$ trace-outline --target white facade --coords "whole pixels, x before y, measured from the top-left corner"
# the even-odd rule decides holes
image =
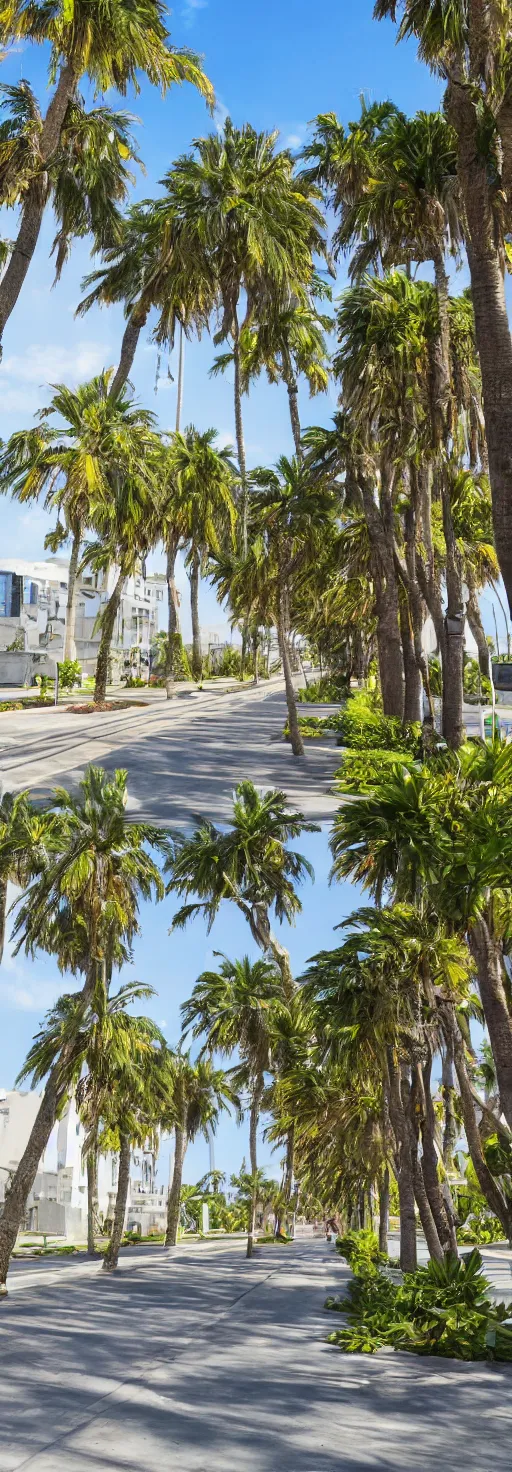
[[[16,558],[0,558],[0,651],[8,649],[14,643],[24,650],[35,652],[47,651],[56,661],[63,656],[69,565],[66,558],[50,557],[42,562],[31,562]],[[126,580],[112,643],[112,653],[120,675],[131,670],[143,673],[149,669],[149,653],[152,640],[157,629],[159,608],[164,599],[165,577],[154,575],[144,578],[141,573]],[[96,574],[86,569],[80,577],[78,584],[75,632],[77,656],[84,672],[94,674],[100,636],[98,617],[112,592],[117,574],[113,566],[106,574]]]
[[[27,1203],[26,1226],[28,1230],[64,1236],[72,1240],[85,1240],[87,1224],[87,1184],[86,1169],[82,1156],[84,1133],[74,1102],[70,1101],[64,1114],[53,1130]],[[0,1089],[0,1210],[10,1176],[17,1166],[24,1150],[41,1101],[41,1095],[35,1092]],[[157,1188],[155,1178],[156,1163],[154,1153],[136,1148],[132,1155],[126,1218],[125,1224],[144,1235],[165,1225],[167,1194],[166,1187]],[[98,1164],[98,1213],[101,1224],[112,1217],[116,1198],[118,1171],[118,1156],[110,1152],[100,1158]]]

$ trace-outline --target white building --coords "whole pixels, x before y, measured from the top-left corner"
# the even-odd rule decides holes
[[[61,1235],[71,1240],[85,1241],[87,1226],[87,1187],[86,1168],[82,1156],[84,1133],[74,1103],[70,1101],[65,1113],[53,1130],[27,1203],[26,1226],[29,1231]],[[35,1092],[0,1089],[0,1214],[6,1186],[23,1153],[39,1107],[41,1095]],[[153,1152],[135,1148],[132,1157],[125,1226],[143,1235],[165,1226],[167,1197],[166,1187],[156,1185],[156,1159]],[[118,1157],[111,1151],[98,1160],[98,1212],[100,1224],[112,1218],[117,1191]]]
[[[5,651],[14,645],[21,650],[39,654],[45,651],[54,661],[63,657],[69,566],[68,559],[51,557],[41,562],[31,562],[18,558],[0,558],[0,651]],[[159,622],[158,614],[165,595],[165,579],[161,574],[143,577],[142,572],[126,580],[112,643],[112,652],[118,675],[131,670],[143,673],[148,670],[150,647]],[[98,617],[108,600],[116,579],[116,570],[113,566],[106,574],[84,570],[78,584],[75,633],[77,657],[85,673],[94,673],[100,637]]]

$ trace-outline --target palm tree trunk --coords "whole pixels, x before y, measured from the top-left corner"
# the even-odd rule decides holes
[[[5,943],[6,923],[7,897],[7,881],[0,878],[0,965],[3,957]]]
[[[298,408],[298,385],[293,373],[291,362],[284,364],[284,376],[287,389],[291,424],[296,456],[300,462],[302,459],[301,430]]]
[[[400,1070],[392,1048],[388,1047],[386,1051],[389,1088],[389,1116],[395,1140],[395,1173],[397,1181],[399,1196],[400,1228],[400,1266],[403,1272],[414,1272],[417,1266],[417,1254],[415,1196],[413,1166],[408,1125],[402,1098]]]
[[[117,615],[120,607],[125,576],[124,571],[119,571],[114,588],[103,614],[101,626],[101,636],[97,659],[94,694],[93,699],[95,704],[103,704],[106,696],[110,650]]]
[[[278,640],[284,676],[290,738],[293,755],[297,757],[304,756],[304,748],[299,726],[297,705],[292,676],[285,624],[282,608],[282,595],[281,593],[278,617]]]
[[[415,646],[408,604],[406,595],[402,591],[399,602],[400,630],[405,681],[404,690],[404,703],[403,720],[408,723],[421,721],[421,694],[422,686],[421,673],[416,657]]]
[[[510,1128],[512,1128],[512,1018],[509,1011],[503,980],[504,964],[502,941],[493,938],[486,917],[482,916],[473,924],[470,935],[470,948],[477,967],[478,982],[484,1015],[496,1069],[501,1109]]]
[[[501,1223],[509,1240],[512,1238],[512,1210],[501,1190],[495,1177],[491,1174],[484,1157],[481,1138],[476,1118],[473,1096],[466,1061],[463,1039],[452,1008],[449,1013],[445,1008],[447,1042],[451,1042],[460,1093],[465,1134],[470,1155],[481,1190],[491,1209]]]
[[[131,1144],[129,1135],[121,1134],[120,1141],[119,1168],[115,1210],[111,1236],[103,1263],[103,1270],[108,1272],[116,1269],[118,1265],[118,1259],[124,1228],[130,1176]]]
[[[463,716],[464,619],[464,606],[460,560],[454,531],[449,491],[445,476],[443,474],[441,489],[443,524],[446,547],[446,572],[447,607],[445,622],[445,657],[443,663],[443,736],[450,747],[457,750],[464,737]],[[450,620],[454,620],[460,625],[460,632],[450,632]]]
[[[389,1215],[390,1195],[390,1178],[389,1167],[386,1165],[379,1180],[378,1186],[379,1208],[379,1251],[387,1256],[388,1250]]]
[[[95,1144],[87,1156],[87,1247],[88,1255],[94,1257],[96,1253],[95,1238],[95,1221],[98,1209],[98,1158]]]
[[[80,524],[76,524],[72,532],[72,544],[69,565],[64,645],[63,656],[64,660],[76,660],[75,624],[76,619],[77,583],[78,565],[82,535],[82,528]]]
[[[458,1127],[454,1109],[455,1086],[452,1044],[447,1040],[442,1061],[442,1096],[444,1108],[443,1153],[443,1163],[446,1171],[452,1171],[454,1167],[454,1153],[458,1136]]]
[[[119,361],[109,392],[109,399],[115,399],[119,396],[129,377],[141,333],[146,324],[149,313],[149,306],[140,301],[132,311],[126,325],[123,336]]]
[[[504,274],[500,245],[495,227],[494,206],[487,164],[478,136],[480,124],[471,89],[453,81],[447,89],[446,102],[449,118],[456,130],[458,143],[458,176],[462,192],[467,228],[465,239],[470,275],[477,345],[482,377],[483,401],[492,498],[495,545],[509,604],[512,611],[512,460],[510,452],[512,441],[512,340],[506,302]]]
[[[188,1142],[185,1127],[175,1127],[175,1147],[173,1175],[168,1197],[167,1214],[167,1224],[165,1242],[165,1246],[175,1246],[177,1242],[180,1214],[181,1193],[183,1166]]]
[[[466,615],[471,632],[477,646],[478,660],[481,675],[492,680],[490,652],[482,622],[476,589],[470,580],[470,575],[466,574],[470,590],[466,605]]]
[[[17,302],[36,248],[48,195],[48,175],[41,170],[30,183],[24,197],[18,234],[8,265],[0,284],[0,342],[3,336],[6,324]],[[69,62],[61,68],[58,82],[44,121],[39,144],[41,161],[46,164],[58,146],[67,109],[75,90],[76,80],[74,68]]]
[[[240,340],[238,317],[236,309],[234,315],[233,340],[234,374],[234,401],[235,425],[240,481],[241,538],[243,555],[247,556],[248,518],[248,502],[245,445],[243,426],[242,407],[241,373]]]
[[[60,1083],[61,1073],[57,1064],[49,1075],[38,1112],[22,1157],[6,1191],[3,1211],[0,1220],[0,1297],[7,1295],[6,1280],[10,1259],[23,1219],[27,1200],[57,1117],[58,1108],[65,1091]]]
[[[165,673],[166,699],[172,698],[173,688],[176,673],[175,668],[175,659],[177,638],[180,634],[179,607],[175,570],[179,541],[179,536],[175,533],[171,533],[167,542],[166,557],[166,570],[168,601],[168,636]]]
[[[253,681],[254,685],[259,685],[259,643],[258,632],[257,630],[252,639],[253,663]]]
[[[286,1141],[286,1155],[283,1188],[283,1193],[285,1205],[286,1219],[286,1226],[289,1228],[288,1215],[293,1189],[295,1154],[295,1124],[292,1124],[287,1132]]]
[[[192,669],[195,680],[200,680],[202,672],[202,661],[201,634],[199,616],[199,555],[194,551],[192,558],[189,578],[190,584],[192,639]]]
[[[180,323],[179,351],[178,366],[178,376],[176,410],[175,427],[176,433],[180,432],[183,401],[184,367],[184,332],[183,327]]]
[[[422,1152],[422,1168],[424,1183],[439,1239],[444,1253],[451,1252],[457,1253],[457,1243],[453,1222],[447,1211],[439,1180],[435,1134],[435,1117],[431,1089],[432,1058],[418,1072],[421,1076],[423,1096],[423,1114],[421,1124]]]
[[[251,1199],[250,1204],[246,1255],[248,1259],[253,1256],[257,1203],[257,1186],[256,1182],[258,1165],[257,1164],[257,1131],[259,1115],[261,1088],[255,1087],[250,1109],[249,1138],[249,1153],[252,1182]]]

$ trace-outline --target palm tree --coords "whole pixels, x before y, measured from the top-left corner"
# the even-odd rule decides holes
[[[293,296],[284,304],[276,300],[269,303],[262,319],[240,329],[240,372],[242,393],[248,392],[251,381],[265,371],[270,383],[284,382],[287,390],[291,425],[296,455],[299,460],[302,454],[300,421],[298,410],[298,377],[305,376],[311,397],[327,390],[329,379],[329,359],[325,335],[333,326],[332,319],[320,311],[308,296],[302,301]],[[234,353],[224,353],[216,359],[211,372],[223,372],[234,363]],[[310,296],[318,293],[318,286],[325,290],[319,277]]]
[[[23,945],[30,955],[40,948],[56,955],[61,966],[84,975],[84,983],[76,1003],[88,1007],[101,980],[105,988],[111,965],[128,958],[131,943],[138,930],[138,907],[141,899],[161,898],[165,890],[159,869],[147,849],[151,846],[158,855],[168,849],[164,831],[126,819],[127,776],[121,769],[110,778],[102,769],[90,766],[80,784],[77,797],[57,788],[46,814],[50,823],[49,860],[21,897],[13,927],[18,949]],[[49,1071],[40,1106],[25,1149],[9,1187],[0,1224],[0,1294],[4,1293],[9,1261],[32,1185],[66,1090],[68,1062],[74,1051],[65,1044],[56,1063]]]
[[[265,1076],[272,1068],[272,1045],[270,1025],[272,1010],[282,997],[281,973],[275,964],[262,960],[251,963],[248,957],[234,963],[223,956],[218,971],[201,972],[188,1001],[180,1007],[185,1037],[190,1030],[194,1039],[204,1038],[202,1052],[230,1056],[237,1050],[241,1063],[232,1071],[233,1082],[249,1093],[249,1147],[251,1174],[255,1183],[257,1178],[257,1138],[258,1124],[265,1084]],[[253,1251],[257,1198],[254,1190],[248,1231],[247,1256],[252,1256]]]
[[[512,607],[512,475],[508,450],[512,432],[512,340],[506,307],[503,259],[505,250],[502,199],[508,198],[512,176],[512,134],[508,68],[509,22],[507,8],[488,9],[484,15],[459,0],[440,6],[436,0],[376,0],[376,19],[401,17],[398,38],[417,37],[420,55],[447,83],[443,107],[457,140],[457,177],[464,215],[466,245],[475,313],[475,330],[481,369],[496,548],[509,602]],[[481,132],[482,116],[493,120],[484,142]]]
[[[357,801],[357,818],[345,803],[335,821],[331,845],[334,857],[333,873],[358,880],[380,900],[384,889],[395,898],[431,906],[448,929],[467,941],[478,978],[482,1006],[495,1061],[502,1113],[512,1129],[512,1024],[504,983],[503,939],[510,907],[507,819],[512,762],[509,749],[469,743],[448,763],[440,786],[436,773],[427,767],[406,774],[398,767],[391,777],[377,780],[368,794]],[[464,1034],[448,1008],[442,1017],[446,1044],[453,1055],[461,1096],[466,1134],[481,1188],[505,1226],[504,1204],[485,1162],[475,1116],[475,1103],[467,1065]]]
[[[0,484],[23,503],[43,496],[45,508],[57,510],[57,525],[46,541],[55,550],[71,535],[64,648],[64,659],[76,659],[75,631],[77,578],[84,535],[101,503],[110,501],[113,472],[121,456],[135,455],[138,433],[154,424],[152,416],[139,409],[127,395],[120,395],[113,403],[110,393],[112,370],[107,370],[74,390],[64,384],[54,385],[55,392],[49,404],[39,412],[39,425],[13,433],[0,455]],[[141,449],[148,445],[144,439]]]
[[[294,581],[307,565],[313,562],[337,507],[337,497],[330,487],[314,482],[301,460],[281,456],[275,470],[260,468],[253,472],[253,479],[260,492],[254,499],[255,526],[261,537],[261,557],[265,562],[268,579],[275,589],[274,602],[279,645],[285,683],[290,739],[294,756],[304,756],[304,748],[300,732],[288,641],[290,598]]]
[[[160,442],[153,429],[154,416],[148,411],[136,407],[124,435],[119,434],[108,470],[109,496],[100,495],[91,507],[90,526],[97,539],[84,545],[82,564],[102,573],[106,582],[110,567],[115,566],[114,586],[101,615],[101,635],[96,666],[94,701],[98,705],[105,702],[111,642],[126,579],[134,574],[148,553],[158,542],[161,530],[157,492],[157,474],[161,451]],[[114,414],[120,400],[112,400]]]
[[[307,821],[302,813],[290,810],[284,794],[276,789],[260,795],[252,783],[246,780],[235,788],[232,824],[225,832],[204,819],[191,838],[175,838],[172,855],[166,866],[171,875],[167,890],[184,897],[197,896],[191,903],[184,904],[174,916],[173,927],[183,928],[196,914],[203,914],[210,931],[224,899],[234,902],[247,919],[253,938],[264,955],[270,955],[280,970],[284,1000],[289,1001],[294,989],[289,953],[272,931],[270,915],[273,908],[278,920],[291,923],[302,908],[296,887],[306,876],[313,877],[312,866],[303,855],[287,847],[288,842],[302,833],[318,831],[317,825]]]
[[[165,1246],[176,1246],[178,1233],[183,1165],[188,1144],[200,1132],[207,1138],[208,1132],[215,1129],[220,1112],[236,1102],[236,1097],[228,1077],[222,1070],[217,1069],[209,1059],[198,1059],[196,1063],[191,1062],[189,1053],[176,1052],[170,1059],[170,1072],[172,1095],[173,1124],[175,1119],[175,1148],[173,1174],[169,1194]]]
[[[181,258],[173,229],[160,200],[144,200],[131,206],[124,217],[116,236],[102,252],[104,264],[86,276],[82,284],[87,293],[77,308],[77,315],[84,316],[92,306],[123,302],[126,320],[118,366],[111,385],[110,394],[115,398],[129,378],[139,340],[153,307],[160,313],[160,325],[156,335],[158,341],[174,346],[176,326],[179,326],[181,363],[184,331],[188,336],[193,329],[199,336],[208,325],[212,307],[212,296],[198,261]],[[178,391],[178,421],[181,395]]]
[[[27,791],[17,793],[5,793],[0,796],[0,965],[2,961],[5,942],[7,895],[8,882],[23,888],[37,874],[42,872],[49,859],[49,844],[51,847],[51,824],[46,815],[31,804]]]
[[[86,76],[99,93],[103,93],[114,87],[124,95],[131,84],[139,90],[139,74],[164,91],[175,82],[190,81],[211,103],[212,89],[199,64],[192,56],[171,47],[164,19],[164,7],[160,0],[108,0],[99,13],[93,0],[75,0],[56,9],[43,3],[26,4],[26,0],[8,0],[0,19],[0,40],[5,46],[17,42],[50,43],[49,76],[56,84],[47,112],[38,131],[35,165],[30,171],[28,183],[24,189],[18,233],[0,288],[0,339],[17,301],[36,247],[51,186],[50,177],[60,148],[70,107],[74,104],[80,78]],[[36,143],[32,129],[32,147]]]
[[[188,547],[187,559],[190,569],[192,633],[192,670],[195,678],[200,680],[202,668],[201,638],[198,601],[200,572],[206,569],[208,556],[220,550],[221,541],[233,539],[236,517],[235,505],[232,492],[235,481],[235,470],[230,458],[231,447],[216,448],[216,430],[197,431],[192,425],[182,433],[176,433],[173,437],[166,457],[169,486],[169,499],[166,508],[169,519],[180,532],[182,540]]]
[[[180,260],[194,262],[194,271],[203,273],[204,293],[210,292],[211,310],[216,308],[221,319],[215,343],[231,339],[234,361],[234,401],[237,449],[241,491],[241,547],[245,553],[247,541],[248,487],[242,416],[242,371],[240,335],[242,325],[249,325],[264,303],[296,291],[298,300],[313,278],[313,255],[325,253],[324,224],[316,203],[318,191],[300,186],[293,176],[293,162],[288,151],[276,151],[277,133],[257,133],[248,123],[238,130],[228,118],[221,137],[217,132],[195,141],[194,152],[180,156],[163,180],[167,193],[160,207],[167,214]],[[240,321],[240,293],[247,297],[244,321]],[[165,339],[165,320],[161,319],[158,330]]]
[[[73,239],[92,234],[95,249],[104,249],[119,237],[123,219],[118,208],[126,199],[133,176],[129,168],[130,163],[140,163],[131,131],[132,118],[130,114],[114,110],[105,105],[87,111],[78,93],[68,105],[61,132],[59,147],[47,171],[46,197],[52,203],[57,229],[52,249],[56,256],[56,279],[59,279]],[[39,151],[43,122],[37,100],[27,81],[16,86],[5,87],[0,109],[6,116],[0,124],[2,159],[0,170],[0,192],[3,201],[11,207],[22,204],[40,167]]]

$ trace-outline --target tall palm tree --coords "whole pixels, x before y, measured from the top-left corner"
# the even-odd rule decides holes
[[[248,1231],[247,1256],[252,1256],[255,1230],[258,1122],[265,1085],[265,1075],[272,1067],[272,1038],[270,1020],[272,1010],[282,997],[281,973],[275,964],[262,960],[251,963],[248,957],[234,963],[224,956],[218,970],[202,972],[196,982],[190,998],[180,1007],[185,1037],[190,1030],[194,1039],[204,1038],[202,1052],[229,1056],[238,1051],[241,1065],[233,1070],[233,1082],[249,1092],[249,1150],[251,1174],[255,1183]]]
[[[188,548],[187,559],[190,571],[192,634],[192,668],[195,679],[200,678],[202,669],[201,639],[199,616],[199,573],[205,570],[209,555],[219,552],[222,540],[233,541],[236,518],[233,490],[235,483],[235,469],[231,461],[231,447],[216,448],[216,430],[198,431],[191,425],[183,433],[176,433],[172,438],[166,458],[166,466],[169,488],[169,500],[165,508],[168,518],[181,533],[182,540]]]
[[[234,401],[237,449],[241,490],[241,545],[244,552],[247,544],[248,487],[242,415],[242,371],[240,337],[242,324],[248,325],[264,303],[294,291],[300,297],[313,278],[313,255],[325,252],[324,222],[317,206],[318,190],[300,186],[294,178],[292,157],[287,150],[276,151],[277,133],[257,133],[248,123],[238,130],[228,118],[221,136],[216,133],[195,141],[194,152],[180,156],[163,181],[167,193],[159,207],[167,215],[181,260],[194,262],[194,270],[201,270],[206,290],[211,292],[211,309],[217,308],[220,321],[215,342],[231,340],[234,359]],[[240,320],[240,298],[244,291],[246,300],[243,324]],[[161,333],[165,336],[165,321],[160,322]]]
[[[42,872],[49,859],[49,845],[51,848],[51,820],[30,802],[27,791],[17,793],[5,793],[0,796],[0,965],[3,957],[5,941],[7,897],[7,887],[10,882],[21,888],[26,886],[35,875]]]
[[[47,170],[47,199],[52,204],[57,230],[52,249],[56,256],[56,279],[59,279],[73,239],[92,234],[95,249],[105,249],[120,236],[122,219],[119,207],[125,202],[133,176],[129,167],[130,163],[139,163],[131,129],[133,119],[129,113],[114,110],[104,104],[87,112],[83,100],[78,93],[68,105],[62,128],[59,146]],[[0,198],[11,208],[24,204],[25,196],[40,168],[39,148],[43,126],[43,121],[37,100],[29,84],[22,81],[18,86],[4,87],[0,110],[5,116],[0,125],[1,164],[0,169]]]
[[[129,377],[140,337],[152,309],[157,308],[160,314],[157,340],[173,347],[177,325],[180,333],[180,361],[182,361],[183,335],[196,331],[199,337],[208,324],[212,308],[212,295],[199,263],[193,258],[183,259],[180,254],[177,233],[160,200],[144,200],[131,206],[124,217],[116,238],[103,249],[103,265],[86,276],[82,284],[88,290],[77,310],[77,315],[85,315],[93,305],[106,305],[123,302],[126,320],[118,365],[110,390],[113,398],[120,392]]]
[[[207,820],[203,820],[190,839],[174,838],[172,854],[166,866],[170,876],[168,890],[184,897],[197,896],[191,903],[184,904],[173,917],[173,928],[183,928],[196,914],[203,914],[210,930],[224,900],[233,901],[245,916],[258,947],[275,961],[281,973],[284,1000],[289,1000],[294,989],[289,953],[271,929],[271,912],[273,908],[279,922],[291,923],[302,908],[296,887],[307,876],[313,878],[312,866],[303,855],[287,847],[288,842],[302,833],[318,831],[317,825],[307,821],[301,812],[290,810],[284,793],[274,789],[260,795],[252,782],[245,781],[235,788],[232,825],[224,832]]]
[[[124,95],[131,84],[138,91],[140,73],[164,91],[175,82],[190,81],[211,104],[212,89],[197,60],[189,54],[175,50],[171,45],[165,22],[165,8],[161,0],[107,0],[99,13],[95,0],[74,0],[69,4],[50,5],[24,0],[8,0],[0,16],[0,40],[5,46],[16,42],[49,43],[49,77],[56,84],[37,139],[36,161],[23,195],[18,233],[0,288],[0,339],[17,301],[36,247],[50,188],[49,177],[62,142],[63,130],[81,78],[85,76],[99,92],[103,93],[114,87]]]
[[[302,461],[281,456],[275,469],[258,468],[253,474],[253,480],[259,489],[254,501],[255,526],[261,537],[261,556],[265,561],[268,579],[275,589],[275,611],[279,645],[284,675],[291,745],[294,756],[304,756],[304,748],[300,732],[288,641],[290,600],[294,581],[316,557],[318,548],[337,509],[337,496],[329,486],[313,482]]]
[[[141,433],[153,427],[153,417],[141,409],[124,393],[114,402],[109,394],[113,370],[107,370],[74,390],[64,384],[54,385],[55,391],[49,404],[39,412],[39,425],[13,433],[0,454],[0,484],[23,503],[44,495],[45,508],[57,511],[57,525],[46,541],[55,550],[71,535],[64,648],[64,659],[76,659],[75,629],[77,584],[81,548],[85,533],[101,504],[110,502],[113,475],[121,459],[134,458],[139,444],[141,456],[148,446],[148,438],[140,439]]]
[[[93,530],[97,533],[97,541],[85,544],[82,564],[102,572],[106,581],[110,567],[115,566],[115,582],[101,615],[101,633],[96,665],[93,702],[99,706],[105,702],[109,671],[110,648],[126,580],[135,574],[148,552],[158,543],[160,531],[156,488],[149,461],[124,466],[120,465],[114,477],[111,500],[99,502],[91,518]],[[146,442],[149,454],[151,435],[144,432],[140,438]]]
[[[284,382],[287,390],[291,425],[296,456],[299,460],[302,454],[300,421],[298,410],[298,379],[302,376],[306,379],[311,397],[327,390],[329,379],[329,359],[325,335],[333,326],[332,319],[320,311],[312,298],[319,290],[315,281],[315,290],[301,300],[291,294],[285,304],[277,300],[267,303],[262,319],[240,329],[240,371],[242,392],[247,393],[252,380],[265,370],[270,383]],[[233,352],[217,356],[211,373],[223,372],[235,362]],[[319,277],[318,286],[323,287]]]
[[[176,1246],[178,1233],[183,1166],[188,1143],[201,1133],[207,1138],[208,1132],[215,1129],[220,1112],[236,1102],[236,1096],[226,1073],[216,1068],[209,1059],[198,1059],[196,1063],[192,1062],[188,1053],[175,1052],[170,1061],[170,1075],[172,1082],[172,1107],[175,1124],[175,1148],[173,1174],[169,1192],[166,1236],[165,1241],[166,1246]]]
[[[483,12],[458,0],[450,5],[439,5],[436,0],[376,0],[376,19],[401,17],[398,38],[417,37],[420,56],[447,82],[443,108],[455,132],[457,145],[457,175],[465,221],[465,238],[475,312],[475,329],[481,368],[496,548],[508,598],[512,602],[512,475],[508,451],[512,430],[512,338],[506,307],[503,263],[508,222],[507,209],[503,215],[503,198],[509,199],[512,170],[512,116],[509,81],[510,20],[507,7],[489,7]],[[481,119],[485,117],[490,125],[483,138]]]
[[[127,776],[121,769],[110,778],[102,769],[90,766],[80,784],[78,795],[73,797],[64,789],[56,789],[47,813],[51,823],[50,859],[21,897],[14,925],[14,936],[30,955],[41,949],[55,955],[66,969],[84,974],[83,986],[76,1003],[88,1007],[100,982],[106,987],[111,964],[128,957],[130,944],[138,930],[139,900],[163,897],[164,887],[159,869],[148,848],[161,855],[167,848],[165,833],[148,825],[130,822],[126,816]],[[38,1113],[22,1157],[8,1189],[0,1225],[0,1295],[4,1293],[8,1266],[29,1193],[66,1091],[68,1058],[74,1050],[64,1045],[57,1063],[49,1071]]]

